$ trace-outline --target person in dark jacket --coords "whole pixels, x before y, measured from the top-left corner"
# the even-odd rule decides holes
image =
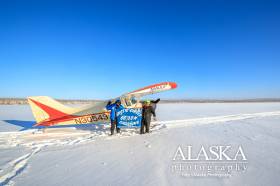
[[[110,100],[107,104],[106,109],[112,111],[110,112],[111,128],[111,135],[115,134],[114,133],[115,127],[118,134],[119,132],[120,134],[120,129],[117,125],[117,111],[124,108],[121,104],[121,101],[120,100],[116,100],[116,101],[113,105]]]
[[[151,116],[153,115],[155,118],[156,116],[153,106],[152,108],[151,103],[149,100],[146,100],[143,105],[142,110],[142,121],[141,125],[140,134],[149,133],[150,128]]]

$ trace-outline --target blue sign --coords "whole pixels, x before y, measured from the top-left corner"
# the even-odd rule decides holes
[[[139,127],[141,126],[142,114],[142,108],[124,108],[126,109],[122,109],[117,112],[117,126],[120,128],[132,128]]]

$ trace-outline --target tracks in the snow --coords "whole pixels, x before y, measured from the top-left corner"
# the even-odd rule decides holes
[[[124,129],[121,134],[113,137],[109,137],[109,130],[103,128],[91,130],[78,130],[74,128],[66,129],[53,129],[43,132],[39,130],[35,129],[25,131],[7,132],[0,132],[0,149],[15,148],[18,146],[23,146],[30,149],[30,153],[28,153],[13,160],[3,167],[0,167],[1,170],[0,175],[0,185],[9,184],[11,180],[21,172],[22,172],[27,165],[29,160],[32,156],[40,151],[42,147],[53,146],[73,145],[90,142],[98,140],[109,140],[119,138],[125,138],[134,136],[139,134],[138,129]],[[154,133],[160,132],[163,129],[167,128],[172,128],[202,125],[209,124],[214,124],[240,120],[258,118],[274,116],[280,116],[280,111],[273,112],[267,112],[248,114],[243,114],[207,117],[180,120],[162,121],[152,122],[152,126],[151,131]],[[9,171],[3,170],[8,169]]]

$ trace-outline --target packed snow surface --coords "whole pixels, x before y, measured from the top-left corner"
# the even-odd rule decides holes
[[[139,129],[122,129],[121,135],[109,136],[108,125],[87,125],[75,127],[42,129],[30,128],[35,122],[29,106],[0,106],[0,185],[127,185],[278,185],[279,180],[278,176],[280,172],[279,164],[280,160],[280,103],[186,103],[182,104],[159,104],[157,110],[157,120],[152,123],[151,134],[139,135]],[[201,147],[218,146],[231,146],[235,148],[241,146],[247,159],[245,169],[241,171],[231,171],[229,176],[210,175],[204,176],[182,176],[181,172],[177,172],[172,169],[174,163],[173,159],[179,145],[183,148],[190,146],[197,150]],[[228,162],[213,162],[218,163],[227,165]]]

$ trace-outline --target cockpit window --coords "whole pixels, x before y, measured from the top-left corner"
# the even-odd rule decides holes
[[[125,98],[125,101],[127,106],[131,106],[131,100],[129,98]]]
[[[131,103],[134,104],[138,103],[137,102],[136,98],[134,97],[131,98]]]
[[[134,97],[124,97],[123,100],[126,106],[129,107],[133,106],[133,105],[137,104],[137,99]]]

